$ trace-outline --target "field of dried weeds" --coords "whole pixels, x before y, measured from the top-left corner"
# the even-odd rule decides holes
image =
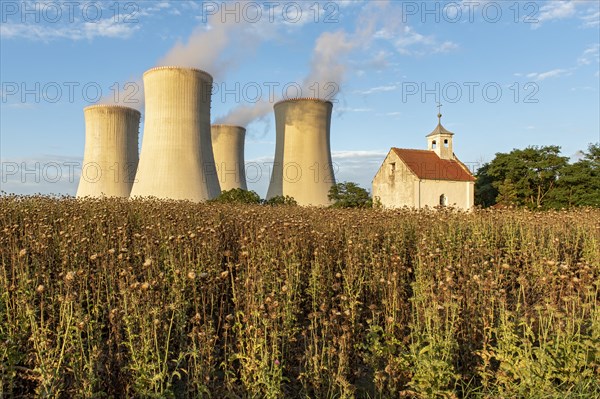
[[[579,398],[600,397],[600,210],[583,209],[570,211],[533,213],[521,210],[476,211],[469,214],[451,212],[312,209],[286,206],[245,206],[172,202],[103,200],[85,201],[63,198],[0,196],[0,392],[9,397],[58,397],[369,398],[464,398],[468,397]]]

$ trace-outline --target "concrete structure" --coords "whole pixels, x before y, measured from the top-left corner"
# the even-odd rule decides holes
[[[233,189],[239,188],[247,190],[245,171],[244,154],[244,145],[246,129],[244,127],[229,125],[216,124],[211,126],[212,145],[215,163],[218,175],[221,191],[227,191]]]
[[[143,77],[145,93],[145,122],[143,139],[136,179],[131,192],[132,197],[143,197],[150,196],[165,199],[188,200],[198,202],[214,198],[220,194],[220,188],[216,172],[211,141],[210,122],[210,109],[212,76],[198,69],[175,67],[158,67],[146,71]]]
[[[276,125],[276,148],[273,169],[267,199],[281,195],[291,196],[301,205],[326,206],[330,204],[328,197],[329,190],[335,183],[330,150],[330,128],[333,103],[324,100],[312,98],[297,98],[278,102],[274,106]]]
[[[138,164],[138,140],[140,117],[140,112],[134,109],[117,105],[95,105],[84,108],[85,128],[85,145],[82,172],[77,191],[77,197],[129,197]]]
[[[434,131],[427,136],[428,150],[420,150],[392,148],[389,152],[373,180],[372,185],[373,198],[386,208],[396,208],[405,206],[415,208],[443,206],[451,206],[466,210],[472,208],[474,204],[474,183],[475,179],[466,166],[460,162],[453,152],[452,134],[441,125],[441,114],[438,114],[439,122]]]

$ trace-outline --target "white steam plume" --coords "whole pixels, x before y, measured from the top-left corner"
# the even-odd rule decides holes
[[[348,40],[347,35],[343,30],[335,32],[324,32],[318,38],[313,53],[310,72],[302,83],[302,97],[315,96],[330,99],[338,91],[344,77],[346,68],[343,59],[358,43],[354,43]],[[225,115],[216,119],[216,123],[246,126],[252,122],[265,116],[272,111],[272,103],[263,100],[252,104],[241,104],[233,108]]]
[[[340,30],[335,32],[324,32],[317,39],[311,62],[311,69],[302,84],[303,93],[314,93],[316,83],[317,95],[322,98],[331,93],[326,87],[334,85],[337,93],[343,81],[346,71],[346,64],[343,59],[358,45],[358,41],[349,40],[345,31]]]
[[[225,115],[215,119],[215,124],[228,124],[245,127],[253,121],[264,117],[272,111],[273,104],[267,101],[262,100],[252,104],[242,104],[235,107]]]
[[[223,22],[220,15],[215,14],[210,17],[206,26],[200,26],[195,29],[185,42],[178,42],[157,62],[155,66],[174,66],[196,68],[204,70],[212,75],[214,79],[222,79],[226,73],[243,59],[247,52],[254,50],[259,43],[256,33],[249,24],[243,21],[239,23],[231,22],[227,18]],[[108,104],[119,104],[142,110],[144,103],[143,79],[139,77],[130,82],[136,87],[135,94],[132,86],[128,89],[121,85],[117,96],[112,93],[102,98],[99,103]]]
[[[223,22],[220,16],[212,16],[208,22],[208,27],[200,26],[195,29],[185,43],[178,42],[157,62],[157,66],[176,66],[196,68],[204,70],[212,75],[215,79],[222,78],[228,68],[235,64],[236,60],[241,58],[239,53],[233,54],[232,58],[226,59],[225,50],[229,48],[233,35],[236,39],[235,49],[246,49],[257,41],[251,39],[249,32],[241,32],[247,24],[231,22],[227,19]]]

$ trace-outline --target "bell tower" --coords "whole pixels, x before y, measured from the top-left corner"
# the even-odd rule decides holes
[[[440,109],[442,105],[438,103],[438,124],[434,130],[430,134],[426,136],[427,138],[428,150],[433,151],[442,159],[454,159],[453,149],[453,145],[452,141],[454,133],[447,130],[442,126],[441,121],[442,114]]]

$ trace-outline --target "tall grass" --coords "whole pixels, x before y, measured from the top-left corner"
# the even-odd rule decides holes
[[[531,213],[520,209],[470,212],[345,210],[182,203],[178,202],[62,199],[8,196],[0,197],[0,392],[5,396],[73,397],[294,398],[486,398],[600,398],[600,211],[588,209]]]

